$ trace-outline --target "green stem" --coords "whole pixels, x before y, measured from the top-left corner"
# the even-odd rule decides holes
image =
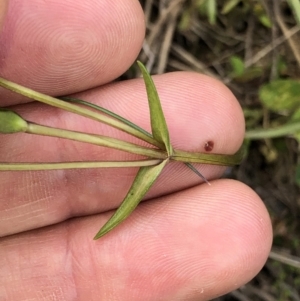
[[[93,144],[106,147],[112,148],[136,154],[158,159],[166,159],[167,154],[157,149],[152,149],[144,147],[131,143],[123,141],[109,137],[103,136],[72,131],[60,129],[53,128],[36,124],[30,123],[28,121],[28,127],[26,133],[62,138]]]
[[[111,117],[100,114],[89,109],[83,108],[68,102],[40,93],[30,89],[9,81],[0,77],[0,86],[35,100],[52,106],[57,107],[76,114],[107,124],[118,129],[136,137],[160,148],[161,144],[152,137],[143,133],[124,123]]]
[[[50,163],[0,163],[0,171],[28,171],[47,170],[70,169],[74,169],[97,168],[107,168],[128,167],[132,167],[151,166],[159,164],[161,160],[154,159],[150,160],[128,161],[114,161],[110,162],[108,161],[100,162],[94,161],[96,162],[68,162],[60,163],[56,162]]]
[[[246,132],[245,137],[247,139],[253,140],[260,139],[275,138],[284,136],[292,134],[296,132],[300,131],[300,123],[294,123],[290,124],[286,124],[281,126],[277,128],[262,129],[258,129],[249,131]]]

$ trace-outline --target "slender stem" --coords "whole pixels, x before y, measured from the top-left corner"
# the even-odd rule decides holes
[[[111,117],[100,114],[89,109],[83,108],[68,102],[46,95],[35,91],[17,84],[9,81],[0,77],[0,86],[30,98],[52,106],[60,108],[89,118],[98,121],[102,122],[118,129],[132,135],[160,148],[161,144],[152,137],[141,132],[122,122]]]
[[[109,137],[103,136],[72,131],[60,129],[53,128],[36,124],[30,123],[28,121],[28,127],[26,133],[63,138],[83,142],[116,149],[136,154],[158,159],[166,159],[167,155],[166,153],[160,150],[143,147],[135,144],[123,141]]]
[[[127,167],[132,167],[151,166],[159,164],[161,160],[154,159],[150,160],[128,161],[114,161],[110,162],[108,161],[100,162],[94,161],[96,162],[68,162],[60,163],[56,162],[50,163],[0,163],[0,171],[29,171],[46,170],[69,169],[74,169],[97,168],[104,168]]]
[[[296,132],[300,131],[300,123],[294,123],[292,124],[286,124],[276,128],[262,129],[253,130],[249,131],[246,132],[245,137],[247,139],[253,140],[258,139],[263,139],[280,137],[292,134]]]

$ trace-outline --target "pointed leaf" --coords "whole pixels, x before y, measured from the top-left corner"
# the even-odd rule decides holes
[[[227,14],[238,5],[241,0],[227,0],[223,5],[221,12],[221,14],[227,15],[225,14]]]
[[[0,163],[0,171],[29,171],[48,170],[71,169],[75,169],[98,168],[125,168],[132,167],[149,166],[153,166],[161,163],[161,160],[153,159],[145,159],[147,160],[127,161],[97,161],[93,162],[89,161],[85,162],[56,162],[46,163],[42,162],[38,163],[34,162],[33,163],[29,162],[11,163]]]
[[[212,154],[192,152],[188,152],[179,150],[174,150],[174,153],[172,157],[172,160],[183,162],[210,164],[214,165],[227,166],[231,166],[236,165],[241,163],[245,156],[246,146],[244,143],[236,153],[232,155]]]
[[[95,240],[98,239],[110,231],[114,228],[130,215],[145,195],[159,175],[165,166],[168,162],[168,159],[160,163],[159,165],[146,167],[141,167],[130,189],[125,198],[120,206],[114,214],[99,231],[94,238]]]
[[[209,181],[204,177],[206,176],[204,176],[190,163],[186,162],[185,165],[189,168],[205,182],[209,185],[210,185]]]
[[[146,87],[149,105],[152,133],[153,137],[158,141],[164,144],[169,156],[173,155],[172,154],[172,148],[170,142],[169,134],[167,126],[163,112],[158,94],[156,88],[152,79],[150,75],[145,67],[142,63],[138,61],[138,64],[141,71],[142,72]]]
[[[65,101],[79,104],[90,107],[108,115],[122,122],[127,125],[144,134],[151,138],[152,138],[152,135],[148,132],[137,125],[119,115],[109,110],[97,105],[93,103],[90,103],[86,101],[77,98],[69,97],[61,97],[59,98]]]

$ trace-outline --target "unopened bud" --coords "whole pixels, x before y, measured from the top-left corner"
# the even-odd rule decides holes
[[[20,116],[14,112],[6,109],[0,108],[0,133],[5,134],[15,133],[22,132],[26,132],[28,125],[26,121]]]

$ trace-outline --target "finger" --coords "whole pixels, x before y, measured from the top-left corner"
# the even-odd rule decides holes
[[[63,1],[56,0],[46,1],[37,0],[21,2],[17,0],[10,0],[4,27],[0,35],[0,76],[47,94],[59,95],[77,92],[109,82],[119,76],[130,67],[140,50],[144,36],[145,29],[143,12],[138,1],[121,0],[117,1],[77,1],[73,0]],[[19,102],[20,98],[1,89],[1,107]]]
[[[159,198],[152,202],[143,203],[126,222],[121,225],[113,232],[95,242],[90,239],[98,229],[107,219],[110,213],[92,217],[77,219],[39,230],[1,239],[0,262],[1,266],[0,277],[2,283],[0,295],[7,296],[6,300],[35,300],[55,298],[62,300],[148,300],[208,300],[237,288],[247,282],[257,274],[266,260],[270,249],[272,237],[271,223],[267,211],[259,198],[251,189],[240,183],[230,180],[213,181],[212,186],[202,185],[165,197]]]
[[[1,235],[14,233],[59,222],[70,217],[97,213],[117,207],[125,196],[137,172],[134,168],[125,169],[110,169],[31,172],[0,172],[0,188],[2,192],[0,204],[0,231]],[[244,123],[242,111],[237,101],[230,91],[221,83],[207,76],[191,73],[172,73],[154,77],[165,113],[170,132],[171,140],[175,148],[191,151],[204,151],[205,141],[214,141],[214,152],[228,154],[236,152],[242,143],[244,132]],[[136,157],[115,150],[75,142],[23,134],[17,135],[3,136],[0,148],[0,162],[33,161],[41,162],[97,160],[104,161],[136,159]],[[140,78],[132,81],[121,82],[87,92],[80,95],[89,101],[94,101],[136,123],[150,131],[146,94],[144,84]],[[29,120],[54,126],[102,134],[137,142],[123,133],[96,122],[48,107],[33,104],[20,107],[18,111]],[[171,163],[162,174],[146,198],[167,194],[199,184],[201,180],[182,163]],[[221,166],[199,165],[198,169],[209,179],[216,178],[225,170]]]
[[[9,1],[5,0],[2,0],[0,3],[0,33],[1,31],[1,30],[4,19],[6,12],[7,6],[7,2]]]

